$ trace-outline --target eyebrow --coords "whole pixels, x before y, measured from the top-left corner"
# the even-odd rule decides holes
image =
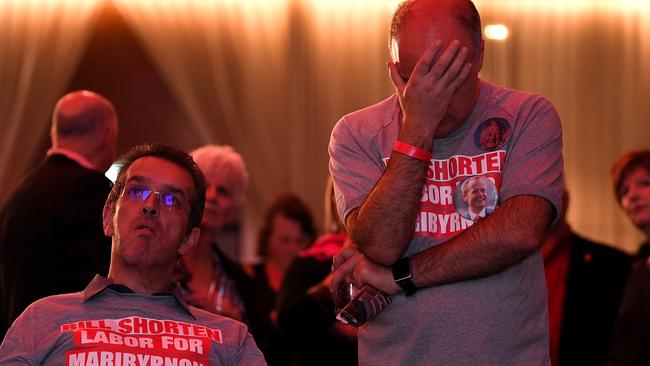
[[[128,177],[124,184],[128,184],[129,182],[144,183],[155,183],[155,181],[149,178],[141,176],[137,176]],[[175,193],[181,193],[186,196],[188,195],[185,191],[180,188],[177,187],[172,185],[162,184],[162,187],[164,191]]]

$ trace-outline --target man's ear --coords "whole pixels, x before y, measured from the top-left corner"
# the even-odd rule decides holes
[[[182,256],[186,254],[192,250],[196,245],[200,236],[200,227],[194,227],[186,236],[181,244],[178,249],[178,254]]]
[[[102,217],[102,221],[104,234],[108,237],[112,237],[114,233],[114,227],[113,223],[114,209],[113,205],[105,204],[103,208]]]

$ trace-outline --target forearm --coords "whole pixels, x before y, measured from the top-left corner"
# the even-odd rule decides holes
[[[389,265],[399,258],[408,245],[413,235],[416,216],[420,206],[420,200],[428,163],[393,151],[385,172],[361,206],[350,214],[347,221],[350,238],[358,245],[359,250],[372,260],[383,265]]]
[[[509,199],[495,212],[450,241],[430,248],[413,256],[411,263],[414,284],[418,287],[425,287],[485,277],[499,272],[526,258],[533,253],[543,244],[553,211],[551,204],[542,197],[523,195]]]
[[[386,170],[361,206],[346,218],[347,227],[352,240],[356,242],[363,253],[374,262],[385,265],[391,265],[402,254],[413,236],[415,222],[430,157],[420,159],[398,153],[392,152]],[[451,98],[467,78],[471,68],[471,63],[467,63],[468,49],[457,40],[453,40],[443,52],[443,41],[437,39],[427,48],[418,61],[408,79],[403,79],[395,63],[389,62],[389,72],[397,93],[403,118],[399,133],[398,140],[428,152],[432,151],[433,139],[446,114]],[[459,120],[457,125],[453,125],[453,130],[461,124]]]

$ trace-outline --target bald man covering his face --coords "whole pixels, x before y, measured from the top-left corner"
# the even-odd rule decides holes
[[[103,204],[111,188],[110,181],[103,175],[116,157],[118,128],[116,113],[112,104],[99,94],[83,90],[70,93],[60,98],[54,109],[50,134],[52,145],[45,159],[22,180],[0,210],[0,337],[2,337],[15,318],[33,301],[49,295],[83,290],[96,273],[105,273],[110,259],[110,241],[103,234],[101,217]]]
[[[393,17],[389,41],[392,60],[387,65],[397,93],[382,102],[343,117],[334,127],[329,146],[330,164],[339,212],[356,247],[346,247],[335,257],[332,289],[347,275],[357,287],[369,284],[392,296],[392,303],[358,332],[360,364],[405,365],[549,365],[546,287],[540,249],[549,226],[561,208],[562,138],[559,117],[549,101],[540,96],[500,87],[478,79],[483,61],[483,44],[479,14],[470,0],[413,0],[402,3]],[[494,182],[498,196],[497,209],[475,223],[460,216],[453,197],[463,178],[477,175]],[[488,120],[500,119],[510,132],[508,140],[488,151],[474,139]]]

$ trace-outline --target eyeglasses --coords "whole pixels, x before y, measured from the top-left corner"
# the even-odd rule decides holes
[[[143,202],[147,200],[152,193],[156,195],[159,205],[171,210],[182,210],[184,202],[189,202],[182,192],[154,191],[148,187],[138,184],[128,183],[130,184],[124,184],[120,196],[131,201],[138,201]]]

